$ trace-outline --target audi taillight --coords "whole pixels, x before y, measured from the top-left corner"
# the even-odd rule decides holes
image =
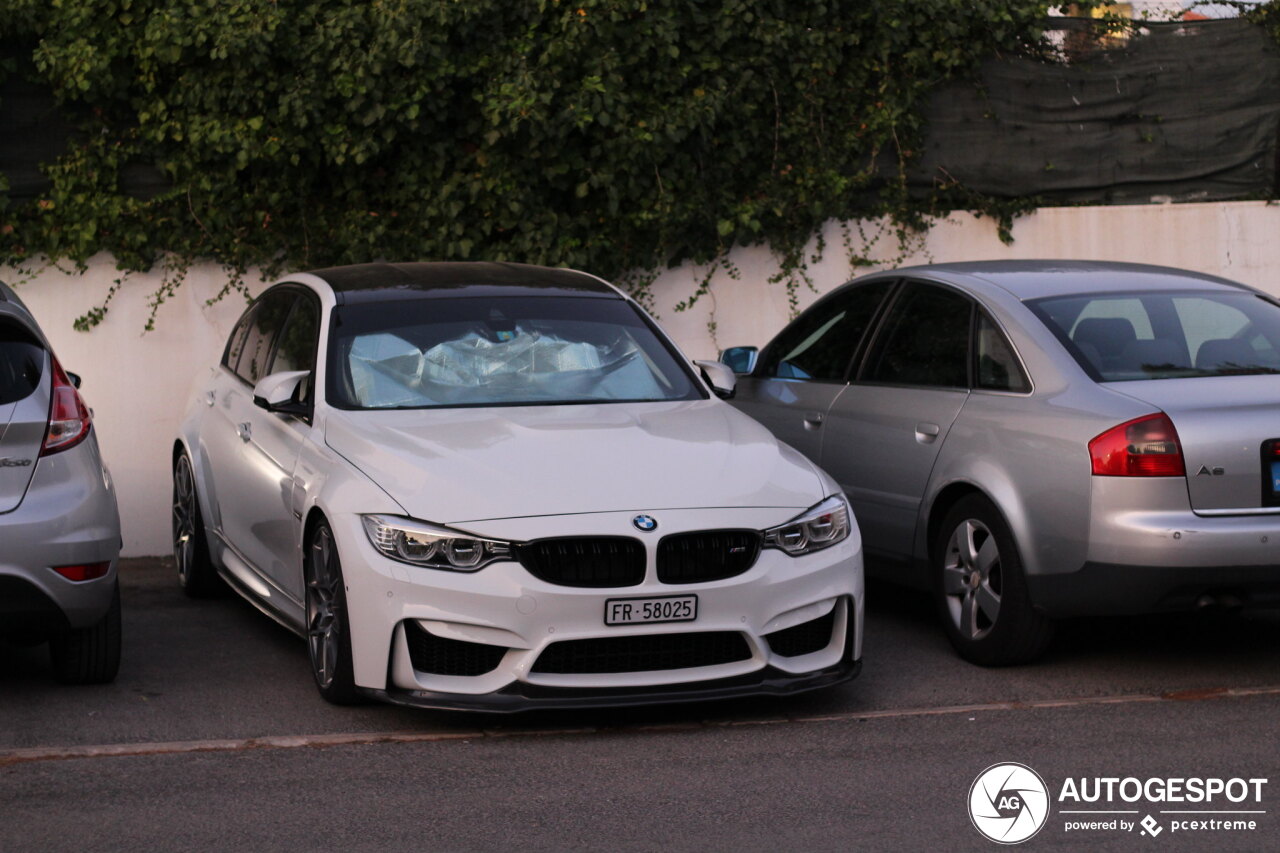
[[[1092,462],[1092,474],[1100,476],[1143,477],[1168,476],[1185,476],[1185,468],[1180,443],[1172,421],[1162,412],[1126,422],[1104,432],[1089,442],[1089,449]]]
[[[46,435],[40,454],[46,456],[69,449],[83,441],[87,436],[91,427],[90,413],[78,391],[71,382],[56,358],[51,356],[52,372],[52,396],[49,421]]]

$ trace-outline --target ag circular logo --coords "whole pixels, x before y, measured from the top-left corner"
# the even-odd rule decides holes
[[[1034,836],[1045,824],[1049,815],[1050,801],[1047,787],[1038,773],[1025,765],[1014,763],[1000,763],[987,768],[974,780],[969,793],[968,807],[971,820],[976,829],[989,840],[1008,845],[1020,843]]]
[[[654,530],[658,525],[657,521],[651,516],[643,514],[635,516],[632,520],[632,524],[640,531],[647,532]]]

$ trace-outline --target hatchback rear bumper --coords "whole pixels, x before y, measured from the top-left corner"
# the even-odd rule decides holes
[[[120,527],[114,493],[104,469],[93,437],[76,448],[40,459],[22,503],[13,511],[0,515],[0,579],[7,589],[23,591],[7,608],[0,608],[0,633],[12,630],[27,634],[43,620],[50,619],[47,634],[66,629],[87,627],[98,622],[110,607],[116,584],[117,562],[121,546]],[[104,563],[110,563],[105,576],[76,583],[55,572],[52,567]],[[50,609],[62,612],[63,619],[51,618]]]

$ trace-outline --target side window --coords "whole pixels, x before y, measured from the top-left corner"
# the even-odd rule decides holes
[[[893,281],[881,280],[850,288],[812,307],[780,333],[767,350],[762,368],[765,376],[825,381],[843,381],[848,367],[881,302],[893,286]]]
[[[300,399],[306,401],[310,399],[317,352],[319,328],[319,307],[312,298],[303,297],[298,299],[295,309],[286,322],[269,369],[269,373],[300,370],[311,370],[313,375],[301,388]]]
[[[971,303],[968,298],[954,291],[933,284],[910,284],[894,304],[862,377],[864,381],[892,384],[958,388],[968,386],[968,362]]]
[[[241,317],[228,340],[221,364],[234,373],[240,354],[243,350],[245,339],[253,321],[253,317],[259,305],[255,303],[248,308]]]
[[[241,345],[235,371],[240,378],[253,385],[267,374],[267,367],[278,335],[287,318],[297,295],[290,290],[273,290],[263,295],[248,317],[247,332]]]
[[[977,365],[975,386],[981,389],[1026,393],[1031,390],[1030,384],[1004,334],[984,312],[978,312],[976,328],[977,334],[976,349]]]

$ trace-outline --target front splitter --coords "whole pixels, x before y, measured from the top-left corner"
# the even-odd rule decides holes
[[[506,714],[539,710],[585,709],[714,701],[753,696],[788,696],[830,687],[852,680],[860,673],[863,661],[845,659],[832,667],[799,675],[784,672],[773,667],[731,678],[689,684],[597,689],[549,687],[517,682],[493,693],[472,695],[392,688],[388,690],[361,688],[363,694],[377,700],[399,705],[430,709]]]

